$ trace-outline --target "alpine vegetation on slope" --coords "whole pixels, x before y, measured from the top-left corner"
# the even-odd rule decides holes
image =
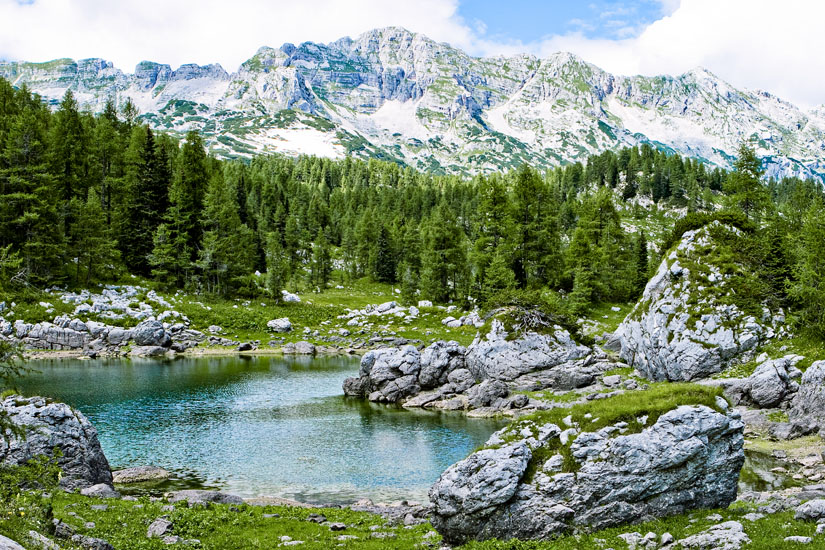
[[[194,129],[202,132],[217,155],[248,156],[267,152],[302,153],[338,158],[348,154],[397,160],[418,169],[455,173],[474,173],[512,168],[526,162],[543,168],[581,159],[604,150],[648,143],[727,167],[740,140],[755,138],[770,175],[822,176],[825,171],[825,155],[819,146],[825,139],[825,114],[821,107],[807,112],[766,92],[739,90],[702,68],[674,77],[614,76],[568,53],[559,52],[543,59],[527,55],[474,58],[457,49],[400,28],[382,28],[326,44],[285,44],[279,48],[263,47],[231,75],[218,65],[184,65],[174,71],[167,65],[143,61],[128,75],[101,59],[57,60],[44,63],[0,62],[0,75],[56,103],[68,89],[75,92],[82,106],[100,111],[111,97],[123,103],[129,97],[153,127],[182,133]]]
[[[571,409],[555,409],[522,418],[490,437],[485,447],[447,469],[430,490],[433,524],[449,543],[463,543],[470,539],[549,539],[581,528],[592,530],[704,508],[726,507],[736,498],[738,474],[743,464],[744,424],[714,388],[665,384],[643,391],[576,406]]]
[[[685,381],[705,378],[720,371],[733,361],[742,360],[744,354],[777,335],[785,333],[783,312],[762,308],[758,316],[743,310],[738,285],[742,276],[751,276],[737,258],[737,243],[741,241],[742,230],[714,221],[707,226],[684,233],[679,243],[663,260],[655,276],[649,281],[639,302],[617,329],[616,334],[621,343],[621,358],[651,380]]]

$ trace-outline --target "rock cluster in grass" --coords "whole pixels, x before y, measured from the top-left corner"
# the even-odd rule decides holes
[[[485,447],[447,469],[430,490],[433,524],[448,543],[459,544],[472,539],[548,539],[583,527],[593,530],[686,512],[693,509],[725,507],[736,498],[738,476],[744,461],[743,423],[736,411],[718,412],[706,406],[680,406],[664,414],[639,433],[628,433],[628,423],[620,422],[591,433],[577,424],[518,425],[517,439],[508,438],[513,428],[509,427],[493,435]]]
[[[54,456],[54,448],[60,449],[58,464],[63,472],[60,484],[67,489],[83,489],[102,484],[111,488],[112,480],[111,470],[99,443],[96,430],[82,413],[63,403],[51,402],[42,397],[25,398],[18,396],[11,396],[2,401],[1,405],[11,422],[25,431],[25,437],[12,435],[8,441],[0,438],[0,463],[16,465],[22,464],[39,455]]]
[[[358,377],[348,378],[343,385],[345,395],[366,398],[373,402],[401,403],[406,407],[418,407],[448,410],[485,410],[492,412],[542,406],[537,402],[514,390],[569,390],[593,384],[599,375],[615,366],[605,356],[575,342],[567,331],[557,325],[550,333],[527,332],[510,339],[501,321],[495,318],[487,335],[478,337],[466,348],[453,341],[438,341],[421,350],[411,345],[367,352],[362,359]]]
[[[759,345],[777,336],[786,335],[784,314],[780,311],[775,314],[765,308],[760,316],[747,315],[732,302],[731,275],[718,266],[708,263],[703,251],[719,246],[713,236],[714,231],[739,231],[716,222],[705,227],[685,233],[680,242],[662,262],[653,278],[649,281],[639,302],[614,333],[621,347],[620,357],[651,380],[687,381],[709,377],[736,361],[740,361]]]

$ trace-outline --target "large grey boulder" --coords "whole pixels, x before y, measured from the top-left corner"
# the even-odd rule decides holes
[[[424,389],[429,389],[445,384],[450,373],[455,370],[464,368],[466,349],[454,341],[437,341],[423,350],[420,359],[421,367],[419,375],[419,384]]]
[[[284,333],[289,332],[293,329],[292,324],[289,318],[284,317],[271,320],[267,322],[267,327],[274,332],[279,333]]]
[[[820,429],[825,428],[825,361],[815,361],[803,374],[798,391],[793,399],[791,408],[788,413],[791,423],[808,424],[816,424]]]
[[[677,247],[663,260],[655,276],[649,281],[639,302],[617,329],[615,336],[621,340],[621,358],[651,380],[686,381],[705,378],[720,371],[784,329],[779,327],[784,317],[780,314],[774,316],[765,309],[760,319],[747,315],[726,299],[735,294],[729,283],[730,277],[716,266],[708,264],[704,252],[719,245],[714,238],[717,231],[738,233],[738,230],[713,222],[705,227],[685,233]]]
[[[493,435],[486,447],[447,469],[431,489],[432,523],[449,544],[460,544],[472,539],[547,539],[580,527],[597,529],[685,512],[692,509],[725,507],[736,498],[738,477],[744,461],[743,442],[743,424],[737,412],[730,410],[724,414],[704,406],[682,406],[663,415],[651,426],[638,433],[618,436],[626,425],[609,426],[598,431],[578,434],[579,426],[563,430],[556,425],[530,426],[513,425]],[[576,471],[561,471],[566,459],[556,453],[541,464],[530,464],[534,456],[548,456],[541,448],[557,449],[569,445]],[[520,433],[521,438],[505,443],[507,434]],[[532,467],[532,480],[525,476]]]
[[[818,522],[825,519],[825,499],[814,499],[803,504],[796,508],[795,515],[795,519],[805,521],[814,521]]]
[[[12,540],[0,534],[0,550],[25,550],[25,548],[19,544]]]
[[[69,490],[85,488],[99,484],[112,485],[112,474],[107,460],[102,451],[95,429],[84,415],[65,404],[51,402],[42,397],[23,398],[19,396],[12,396],[2,401],[2,407],[12,422],[25,430],[26,438],[12,437],[8,443],[0,438],[0,462],[7,464],[21,464],[39,455],[52,456],[55,447],[59,449],[62,455],[57,461],[63,472],[60,485]]]
[[[477,336],[467,350],[466,361],[467,367],[477,380],[494,379],[507,382],[512,381],[523,375],[536,371],[550,369],[585,357],[591,354],[590,348],[577,344],[566,330],[557,326],[551,334],[541,334],[534,332],[528,332],[511,339],[501,320],[493,319],[489,333],[485,337]]]
[[[789,355],[782,358],[765,361],[758,365],[753,374],[747,378],[733,382],[725,389],[726,393],[735,404],[751,405],[761,408],[771,408],[776,407],[795,393],[799,388],[799,384],[792,380],[789,371],[795,370],[794,364],[801,358],[799,356]]]
[[[132,338],[137,346],[148,346],[167,347],[172,344],[170,335],[166,332],[162,323],[154,320],[147,320],[140,323],[132,329]]]
[[[344,384],[345,394],[352,396],[367,397],[372,401],[396,403],[403,398],[417,394],[420,390],[418,383],[418,375],[421,369],[420,354],[414,346],[409,345],[403,347],[369,351],[362,358],[360,366],[358,379],[347,379]]]

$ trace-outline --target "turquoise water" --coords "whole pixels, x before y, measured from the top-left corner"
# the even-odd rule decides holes
[[[221,357],[168,360],[67,360],[30,362],[38,372],[30,374],[18,385],[26,395],[47,395],[71,404],[86,414],[98,430],[100,441],[113,469],[141,465],[160,465],[176,474],[172,486],[198,486],[220,488],[245,496],[276,496],[316,503],[347,503],[364,497],[382,501],[406,499],[424,501],[429,487],[444,469],[484,442],[501,424],[490,420],[468,419],[462,415],[414,412],[342,397],[341,382],[358,371],[358,358]]]

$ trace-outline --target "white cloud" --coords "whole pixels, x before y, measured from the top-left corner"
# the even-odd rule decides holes
[[[263,45],[278,46],[285,42],[327,42],[378,27],[399,25],[480,55],[529,52],[544,56],[559,50],[570,51],[607,70],[623,74],[677,74],[702,65],[737,87],[761,88],[803,105],[825,103],[825,34],[819,28],[825,17],[825,1],[813,0],[659,0],[662,18],[624,39],[591,39],[579,33],[550,37],[531,43],[486,36],[484,23],[463,21],[458,14],[459,0],[417,0],[413,2],[390,2],[383,0],[235,0],[229,3],[224,0],[37,0],[23,4],[17,0],[0,0],[0,57],[38,61],[62,57],[105,57],[127,71],[144,58],[170,64],[219,62],[231,72]]]
[[[733,85],[741,88],[762,89],[803,106],[811,106],[825,103],[825,36],[820,27],[825,17],[825,3],[820,0],[684,0],[679,3],[662,0],[664,13],[670,13],[647,27],[636,37],[619,40],[591,39],[579,33],[553,37],[524,47],[543,55],[561,50],[570,51],[606,70],[621,74],[679,74],[699,66],[705,67]]]

